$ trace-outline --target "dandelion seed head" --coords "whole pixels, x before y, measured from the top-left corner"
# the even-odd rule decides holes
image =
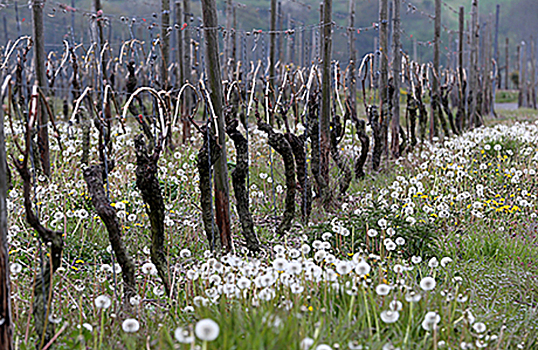
[[[197,322],[194,330],[196,337],[203,341],[211,341],[215,340],[218,336],[220,331],[220,327],[216,322],[211,319],[203,319]]]
[[[122,328],[124,332],[131,333],[137,332],[139,330],[140,326],[139,322],[136,319],[132,318],[127,318],[129,319],[125,319],[122,324]]]

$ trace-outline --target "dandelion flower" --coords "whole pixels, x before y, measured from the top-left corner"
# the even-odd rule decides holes
[[[210,319],[203,319],[198,321],[195,327],[195,333],[198,338],[203,341],[213,341],[218,337],[220,329],[218,324],[214,321]]]
[[[389,285],[385,284],[379,284],[376,288],[376,293],[381,296],[383,296],[388,295],[391,289],[391,288]]]
[[[131,297],[130,298],[130,304],[134,306],[138,306],[140,304],[141,298],[140,296],[136,295]]]
[[[300,344],[300,349],[302,350],[306,350],[310,349],[310,347],[314,344],[314,340],[311,338],[307,337],[303,339]]]
[[[370,273],[371,268],[369,264],[363,260],[361,260],[357,265],[355,268],[355,271],[357,275],[361,276],[366,275]]]
[[[286,259],[282,258],[278,258],[273,261],[273,266],[275,270],[280,271],[285,271],[288,265],[288,263]]]
[[[431,268],[435,268],[439,266],[439,263],[436,257],[433,257],[429,260],[428,265]]]
[[[290,289],[293,294],[299,294],[303,292],[304,291],[304,287],[301,285],[297,283],[292,283],[294,284],[290,285]]]
[[[180,327],[175,330],[174,335],[175,339],[179,342],[184,344],[188,344],[193,342],[194,341],[194,337],[189,329],[181,327]]]
[[[386,323],[393,323],[397,321],[399,317],[399,313],[398,311],[386,310],[384,311],[382,311],[380,315],[381,320]]]
[[[485,324],[481,322],[478,322],[473,324],[473,329],[478,333],[483,333],[486,329],[486,328]]]
[[[351,270],[352,269],[350,265],[347,261],[341,261],[337,264],[336,269],[336,271],[341,275],[347,275]]]
[[[407,294],[406,294],[405,298],[407,302],[417,302],[421,300],[421,296],[420,294],[413,291],[412,291]]]
[[[418,264],[421,262],[422,262],[422,257],[420,256],[412,256],[411,261],[413,262],[411,263]]]
[[[187,258],[191,257],[192,254],[190,250],[188,249],[184,249],[180,251],[180,257],[183,258]]]
[[[442,267],[446,267],[447,265],[453,261],[453,259],[449,257],[445,257],[443,258],[442,258],[440,263]]]
[[[153,263],[149,262],[148,262],[142,265],[142,272],[147,275],[155,275],[157,274],[157,270],[156,267]]]
[[[12,275],[16,275],[22,271],[22,265],[16,262],[10,265],[10,271]]]
[[[374,229],[370,229],[367,231],[367,235],[372,238],[377,236],[378,235],[378,231],[377,231]]]
[[[287,272],[291,274],[299,274],[302,270],[302,264],[298,261],[294,261],[296,260],[289,262]]]
[[[332,350],[332,349],[329,345],[323,344],[321,344],[317,346],[316,349],[317,350]]]
[[[423,278],[420,283],[420,287],[425,291],[429,291],[434,289],[436,285],[436,282],[434,278],[429,276]]]
[[[402,310],[403,306],[401,302],[398,300],[392,300],[389,305],[390,309],[394,311],[398,311]]]
[[[288,253],[289,257],[293,259],[298,258],[301,254],[301,253],[298,249],[292,248],[294,249],[290,249]]]
[[[241,277],[237,282],[237,284],[238,288],[242,289],[246,289],[250,288],[251,284],[251,280],[245,277]]]
[[[102,296],[98,296],[95,300],[95,304],[98,309],[106,309],[110,307],[111,305],[111,298],[106,295],[100,295]]]
[[[440,321],[440,316],[435,312],[432,311],[427,313],[426,314],[422,323],[423,330],[430,331],[434,328],[435,328]]]
[[[126,319],[125,319],[122,324],[122,328],[124,332],[131,333],[137,332],[139,330],[140,326],[139,322],[136,319],[130,318]]]
[[[301,252],[306,255],[307,254],[311,251],[311,249],[310,245],[306,244],[303,244],[301,247]]]

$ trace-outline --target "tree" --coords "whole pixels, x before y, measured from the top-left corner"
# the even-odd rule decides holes
[[[223,99],[221,73],[219,57],[218,40],[218,36],[217,31],[218,23],[215,0],[201,0],[206,50],[206,73],[208,78],[210,95],[210,102],[212,106],[213,117],[216,118],[216,130],[213,132],[218,135],[217,141],[221,149],[220,154],[214,166],[215,171],[214,180],[216,221],[220,234],[222,247],[227,251],[231,251],[231,238],[229,208],[229,190],[226,145],[225,120],[222,105]],[[211,123],[212,128],[215,128],[215,123]]]

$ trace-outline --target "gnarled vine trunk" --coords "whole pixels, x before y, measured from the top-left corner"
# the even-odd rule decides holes
[[[199,178],[200,198],[202,213],[202,219],[210,247],[212,251],[220,252],[221,248],[220,233],[219,228],[216,224],[214,214],[212,199],[211,179],[212,173],[212,167],[220,156],[220,148],[217,143],[215,135],[211,131],[211,129],[207,125],[204,129],[204,142],[198,153],[197,164],[200,180]]]
[[[144,140],[144,136],[141,134],[135,137],[134,142],[137,161],[136,172],[136,183],[137,187],[141,193],[143,199],[147,205],[146,211],[150,219],[152,237],[151,238],[151,260],[156,267],[160,278],[161,278],[167,294],[170,296],[170,282],[168,278],[168,264],[166,260],[164,249],[165,232],[164,231],[164,203],[160,185],[157,177],[158,169],[158,162],[161,146],[159,145],[154,149],[152,154],[148,156],[148,150]]]
[[[237,129],[239,123],[237,119],[232,119],[227,125],[226,131],[235,144],[237,156],[235,169],[231,172],[232,182],[236,199],[237,209],[241,223],[244,237],[246,241],[246,245],[250,252],[257,252],[259,249],[259,241],[254,230],[254,226],[252,216],[249,207],[249,200],[246,182],[249,168],[248,149],[248,143],[246,138]]]
[[[282,156],[284,162],[286,183],[286,189],[285,210],[283,214],[282,219],[277,230],[278,234],[282,236],[290,229],[295,213],[295,196],[296,188],[295,167],[295,163],[292,148],[285,135],[274,131],[272,127],[258,118],[258,128],[268,134],[268,144],[278,153]]]
[[[110,205],[110,201],[107,197],[104,188],[103,178],[106,176],[104,169],[104,165],[94,165],[84,169],[84,178],[86,182],[91,199],[97,213],[102,220],[106,227],[108,232],[111,245],[118,262],[122,269],[122,275],[124,283],[123,297],[124,303],[127,308],[130,304],[130,298],[136,295],[135,266],[125,247],[121,237],[121,229],[116,214],[116,210]],[[114,167],[109,163],[109,171]]]

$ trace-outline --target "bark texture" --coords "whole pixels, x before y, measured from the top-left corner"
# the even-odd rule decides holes
[[[223,102],[223,94],[219,55],[219,46],[217,29],[218,25],[216,6],[215,0],[201,0],[202,8],[203,21],[205,29],[204,35],[206,46],[206,72],[208,79],[211,103],[216,121],[218,132],[213,130],[218,137],[218,145],[221,147],[220,154],[215,164],[214,186],[215,200],[216,222],[219,228],[222,246],[227,252],[231,251],[232,245],[229,208],[229,192],[225,126],[225,120],[222,106]]]
[[[239,124],[238,119],[232,119],[227,125],[226,132],[233,141],[236,149],[237,156],[235,169],[231,172],[232,182],[236,199],[237,209],[242,227],[243,234],[246,241],[246,245],[250,252],[255,252],[259,251],[259,241],[254,230],[254,225],[251,213],[249,209],[249,198],[246,183],[249,167],[248,144],[247,140],[237,128]]]
[[[105,171],[103,165],[94,165],[84,170],[84,176],[93,205],[97,213],[102,220],[106,227],[108,232],[111,245],[118,262],[122,269],[122,276],[124,283],[123,296],[124,306],[128,307],[130,304],[130,298],[136,294],[135,270],[135,266],[124,245],[121,235],[121,229],[116,214],[116,210],[110,205],[110,201],[107,197],[105,192],[103,180]]]
[[[151,238],[151,259],[156,268],[168,295],[170,295],[170,285],[168,277],[168,264],[166,260],[164,249],[165,234],[164,229],[164,203],[160,185],[157,177],[158,169],[158,161],[160,153],[160,146],[155,147],[153,154],[149,155],[143,135],[141,134],[135,137],[134,142],[137,161],[136,172],[136,184],[147,206],[146,211],[150,219],[152,237]]]
[[[10,175],[6,157],[4,126],[4,116],[3,109],[0,109],[0,344],[4,350],[13,350],[13,327],[11,313],[10,275],[9,262],[9,249],[7,239],[8,228],[7,221],[7,205],[6,201],[8,186],[10,182]]]
[[[321,101],[319,117],[320,160],[319,164],[319,187],[321,199],[324,204],[330,203],[332,196],[330,188],[329,164],[330,160],[331,138],[330,132],[331,110],[331,79],[332,35],[332,0],[323,0],[322,19],[322,26],[321,30],[322,36],[322,41],[321,45],[322,51],[322,82]]]
[[[200,198],[202,213],[202,219],[210,247],[212,251],[220,252],[221,244],[219,237],[220,236],[219,229],[215,222],[212,199],[211,179],[212,173],[212,168],[216,161],[220,156],[220,148],[217,144],[216,136],[211,132],[211,128],[206,127],[204,131],[204,142],[198,153],[197,164],[200,180],[199,179]]]
[[[295,167],[295,163],[292,149],[285,135],[274,131],[272,127],[258,118],[258,128],[268,134],[268,144],[278,153],[282,156],[284,162],[286,183],[286,189],[285,210],[283,214],[282,219],[277,230],[278,234],[282,236],[290,229],[295,213],[295,196],[296,188]]]
[[[46,59],[44,48],[43,9],[44,5],[44,0],[32,0],[33,39],[35,44],[34,60],[35,62],[35,73],[38,86],[42,89],[48,88],[44,63]],[[39,123],[40,127],[38,131],[38,145],[41,163],[43,171],[46,176],[50,176],[50,162],[49,147],[48,122],[48,116],[45,112],[43,104],[41,104],[41,113],[39,113]]]
[[[335,115],[331,123],[331,155],[341,173],[339,183],[339,195],[342,196],[345,194],[350,185],[353,176],[352,172],[347,163],[347,161],[342,155],[338,147],[344,135],[345,130],[345,126],[342,125],[340,121],[340,116]]]
[[[361,143],[361,152],[359,158],[355,162],[354,166],[354,170],[356,178],[361,178],[361,179],[365,177],[364,166],[367,160],[370,142],[369,137],[367,136],[365,128],[366,124],[364,120],[360,120],[357,118],[354,119],[358,136]]]
[[[303,224],[308,222],[312,207],[312,193],[311,184],[308,174],[305,144],[306,134],[299,136],[291,133],[287,133],[286,136],[293,152],[295,161],[297,178],[298,187],[300,190],[302,195],[301,204],[301,216]]]
[[[14,159],[17,170],[23,181],[23,186],[24,204],[26,216],[26,220],[31,227],[36,230],[42,242],[50,246],[50,259],[47,259],[45,254],[43,254],[42,267],[42,274],[37,278],[34,287],[34,298],[33,307],[34,325],[38,336],[36,345],[40,348],[51,340],[54,335],[54,324],[48,321],[49,311],[47,309],[52,303],[52,276],[61,263],[61,257],[63,249],[63,243],[62,232],[51,230],[43,226],[38,218],[33,211],[31,197],[31,176],[27,166],[28,154],[23,162]]]

